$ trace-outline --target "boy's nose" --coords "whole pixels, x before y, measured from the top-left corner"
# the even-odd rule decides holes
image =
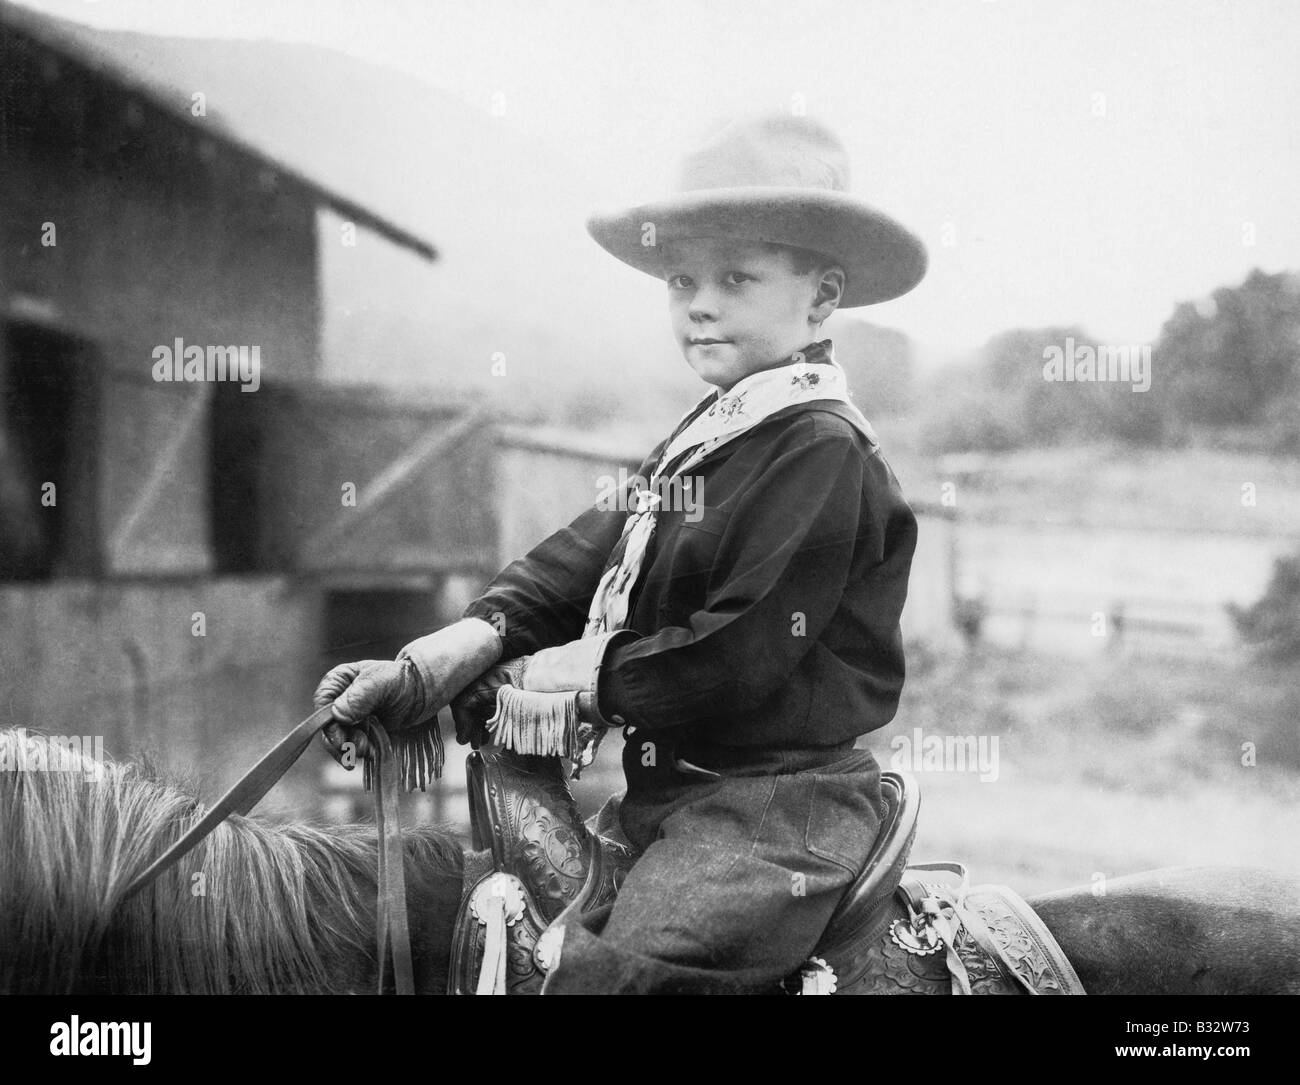
[[[689,314],[692,321],[699,323],[715,319],[717,315],[717,306],[712,295],[701,290],[692,297],[689,309]]]

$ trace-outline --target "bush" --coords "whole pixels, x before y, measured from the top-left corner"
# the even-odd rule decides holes
[[[1254,647],[1261,658],[1274,662],[1300,662],[1300,553],[1277,559],[1271,580],[1262,597],[1248,608],[1242,608],[1230,603],[1227,608],[1243,640]]]

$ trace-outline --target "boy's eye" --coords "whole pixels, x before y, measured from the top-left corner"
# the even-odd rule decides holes
[[[675,289],[686,289],[694,284],[688,275],[682,274],[670,277],[668,281],[670,288]]]
[[[739,271],[731,271],[727,277],[727,282],[731,285],[738,285],[743,282],[752,280],[752,276]]]

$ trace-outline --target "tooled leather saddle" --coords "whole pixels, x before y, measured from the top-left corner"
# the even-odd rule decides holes
[[[845,893],[811,958],[781,985],[791,994],[1083,993],[1082,985],[1054,938],[1025,901],[1004,885],[969,887],[963,866],[952,863],[907,865],[918,822],[920,793],[913,777],[887,771],[881,777],[885,813],[877,839],[859,876]],[[473,850],[466,855],[464,881],[449,974],[450,993],[539,994],[555,955],[558,928],[569,918],[611,903],[636,856],[628,847],[594,831],[581,819],[559,758],[516,754],[495,746],[483,746],[467,759]]]
[[[550,964],[544,932],[562,916],[591,910],[611,901],[635,856],[629,848],[591,831],[583,822],[571,792],[559,757],[516,754],[495,746],[484,746],[468,755],[466,766],[473,849],[465,855],[464,889],[457,919],[449,972],[450,993],[538,994]]]

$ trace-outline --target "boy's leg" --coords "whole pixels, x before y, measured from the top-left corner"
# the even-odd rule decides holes
[[[862,752],[821,772],[729,778],[703,784],[680,778],[624,801],[624,823],[635,841],[638,827],[657,822],[657,834],[629,873],[612,908],[601,909],[566,929],[558,965],[546,984],[545,993],[775,993],[778,983],[810,956],[842,894],[864,862],[879,828],[879,772],[870,754]]]

